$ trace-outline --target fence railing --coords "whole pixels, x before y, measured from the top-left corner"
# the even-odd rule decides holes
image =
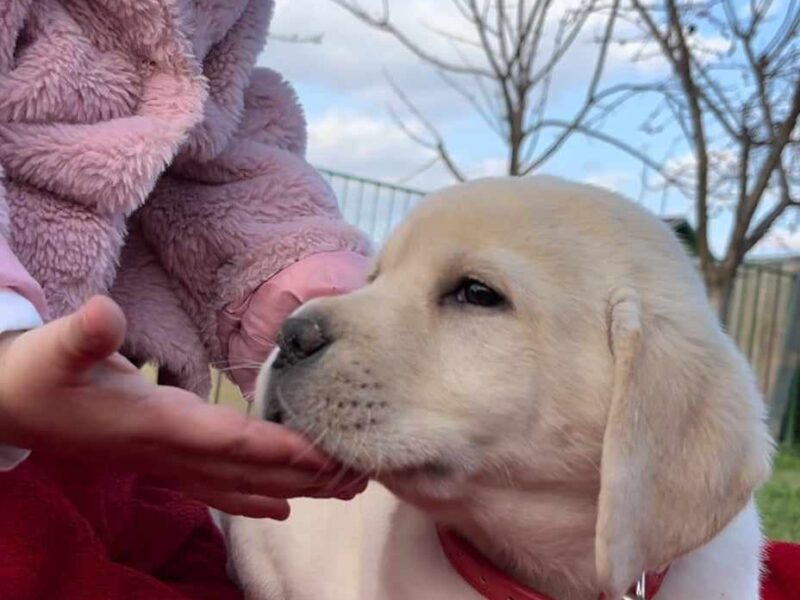
[[[796,287],[799,274],[780,264],[765,265],[753,263],[742,265],[735,283],[727,330],[752,365],[764,392],[772,388],[781,363],[785,342],[784,337],[793,319],[797,318]]]
[[[318,170],[327,179],[339,200],[340,209],[345,219],[369,235],[373,241],[379,244],[387,238],[389,233],[398,225],[409,212],[425,195],[423,191],[382,182],[377,180],[355,176],[325,169]]]
[[[772,406],[781,406],[784,413],[798,393],[793,382],[800,379],[796,374],[800,368],[800,359],[789,334],[797,328],[800,317],[800,274],[781,265],[747,264],[741,268],[735,284],[727,329],[754,368],[763,393]],[[318,170],[327,179],[338,199],[343,217],[369,235],[379,246],[425,195],[423,191],[326,169]],[[232,392],[233,388],[218,381],[214,393],[215,400]],[[787,385],[786,376],[791,380]]]

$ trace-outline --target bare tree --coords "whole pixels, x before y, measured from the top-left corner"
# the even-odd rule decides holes
[[[432,28],[433,33],[451,42],[457,61],[430,50],[428,45],[415,40],[392,19],[389,0],[383,0],[380,14],[373,14],[355,0],[331,0],[366,24],[393,37],[403,47],[439,73],[444,82],[465,98],[508,148],[507,175],[528,175],[539,168],[575,134],[603,142],[634,158],[643,166],[643,190],[678,191],[693,204],[697,238],[696,249],[705,282],[722,318],[726,319],[735,277],[746,254],[800,202],[800,133],[800,0],[749,0],[746,4],[723,0],[579,0],[574,9],[564,10],[552,0],[450,0],[468,26],[469,36]],[[581,105],[566,118],[555,118],[550,110],[551,85],[559,65],[589,24],[600,26],[591,57],[591,71]],[[459,181],[467,178],[446,140],[405,91],[392,83],[398,97],[413,118],[414,128],[398,117],[397,122],[412,139],[432,152]],[[631,102],[651,104],[652,110],[640,127],[648,136],[676,136],[666,144],[674,151],[668,156],[652,157],[637,140],[620,138],[607,123]],[[606,72],[608,53],[615,44],[628,46],[633,61],[660,61],[668,66],[668,75],[624,81]],[[733,216],[724,250],[719,257],[712,251],[710,222],[723,210]]]
[[[541,135],[550,124],[543,122],[551,101],[550,92],[556,68],[576,42],[590,19],[597,17],[599,0],[580,0],[575,8],[563,9],[564,4],[547,0],[449,0],[466,25],[467,34],[429,26],[430,32],[447,42],[452,52],[435,53],[422,41],[416,41],[392,19],[389,0],[383,0],[380,12],[376,15],[354,0],[331,0],[367,25],[391,36],[408,51],[437,72],[443,82],[461,96],[482,119],[484,124],[502,140],[508,151],[506,172],[510,175],[529,175],[555,154],[573,132],[578,130],[590,111],[601,99],[597,95],[615,25],[617,0],[604,10],[597,52],[593,54],[593,73],[587,84],[584,102],[569,117],[570,128],[547,135]],[[406,121],[393,111],[396,122],[410,138],[432,153],[432,163],[442,162],[455,179],[464,180],[468,175],[458,162],[445,138],[432,120],[425,115],[412,98],[390,79],[390,83],[411,118]]]
[[[668,74],[645,82],[614,84],[601,92],[605,98],[595,115],[607,115],[632,102],[652,101],[653,110],[641,126],[646,134],[657,135],[667,131],[678,131],[677,155],[662,165],[656,183],[664,189],[676,189],[693,202],[697,238],[696,248],[705,282],[723,320],[727,318],[735,276],[745,256],[788,212],[800,205],[800,3],[795,0],[776,6],[772,0],[750,0],[747,4],[725,0],[629,0],[617,10],[622,26],[615,42],[635,47],[634,60],[662,60],[669,66]],[[732,217],[723,253],[715,257],[710,244],[710,222],[719,211],[730,211]],[[599,120],[584,123],[580,132],[625,149],[623,142],[604,131]],[[544,124],[568,131],[573,124],[549,121]],[[640,152],[628,152],[640,160]]]

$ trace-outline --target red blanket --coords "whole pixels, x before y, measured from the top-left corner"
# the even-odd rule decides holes
[[[762,580],[762,600],[800,600],[800,544],[792,544],[784,542],[771,542],[766,549],[764,576]]]
[[[172,492],[149,485],[133,475],[71,463],[51,457],[33,456],[13,471],[0,474],[0,600],[239,600],[241,595],[226,577],[224,543],[204,507]]]
[[[132,475],[70,463],[51,457],[33,456],[12,472],[0,474],[0,600],[238,600],[242,597],[225,575],[225,547],[205,508],[172,492],[149,485]],[[800,545],[774,542],[767,547],[761,600],[800,600]]]

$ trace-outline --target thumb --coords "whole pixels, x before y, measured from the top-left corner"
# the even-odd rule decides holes
[[[119,349],[123,342],[126,329],[126,320],[121,308],[110,298],[102,296],[94,296],[76,312],[48,324],[37,332],[43,345],[40,358],[68,372],[84,370],[112,355]]]

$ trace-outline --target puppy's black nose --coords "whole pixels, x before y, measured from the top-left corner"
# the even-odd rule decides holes
[[[312,356],[328,345],[331,341],[321,318],[312,315],[290,318],[284,323],[277,340],[280,351],[273,365],[276,370],[295,364]]]

